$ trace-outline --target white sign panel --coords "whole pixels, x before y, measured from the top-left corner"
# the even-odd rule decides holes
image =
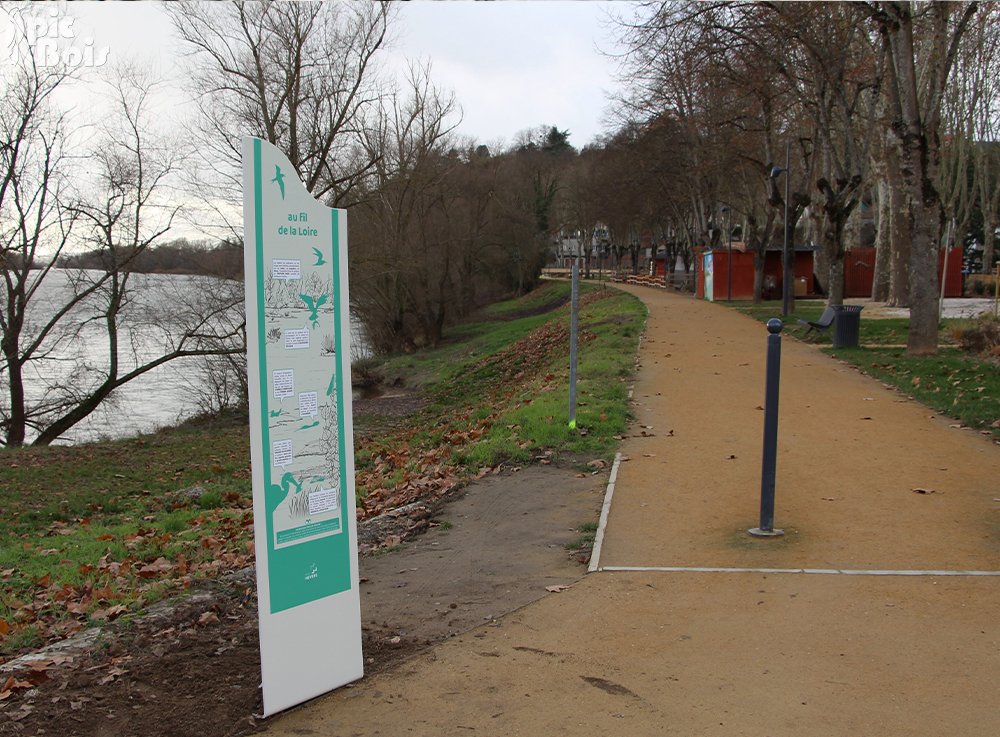
[[[256,560],[264,715],[268,716],[363,676],[355,507],[351,397],[349,389],[350,336],[348,306],[346,212],[325,207],[311,197],[297,177],[293,167],[278,149],[258,139],[246,138],[243,147],[247,340]]]

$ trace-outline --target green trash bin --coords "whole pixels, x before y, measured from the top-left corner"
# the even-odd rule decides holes
[[[836,313],[834,324],[833,347],[838,348],[859,347],[860,315],[864,305],[840,305],[833,307]]]

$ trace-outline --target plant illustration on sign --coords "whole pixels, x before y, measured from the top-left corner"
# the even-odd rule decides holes
[[[289,517],[293,519],[303,519],[307,517],[309,513],[309,496],[307,493],[303,494],[296,492],[289,505]]]

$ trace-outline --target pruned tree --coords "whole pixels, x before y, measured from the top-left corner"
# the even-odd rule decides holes
[[[873,46],[864,15],[849,4],[809,3],[769,3],[770,13],[759,17],[760,26],[755,35],[784,41],[769,44],[765,51],[777,60],[777,71],[784,77],[794,105],[810,133],[812,148],[810,161],[813,213],[820,237],[820,249],[817,253],[816,276],[832,305],[843,301],[843,276],[847,225],[863,194],[870,157],[868,149],[876,123],[875,112],[881,75],[879,49]]]

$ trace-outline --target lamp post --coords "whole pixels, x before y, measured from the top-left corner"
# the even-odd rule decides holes
[[[785,180],[784,211],[783,271],[783,291],[782,316],[786,318],[792,310],[793,298],[792,282],[793,276],[792,254],[790,250],[790,244],[791,236],[788,217],[789,210],[790,184],[790,143],[786,141]]]
[[[790,143],[786,142],[785,168],[773,166],[770,177],[775,178],[781,174],[785,173],[784,204],[783,229],[784,230],[782,257],[782,317],[787,317],[792,310],[793,297],[792,286],[792,266],[790,250],[789,206],[790,176]]]

